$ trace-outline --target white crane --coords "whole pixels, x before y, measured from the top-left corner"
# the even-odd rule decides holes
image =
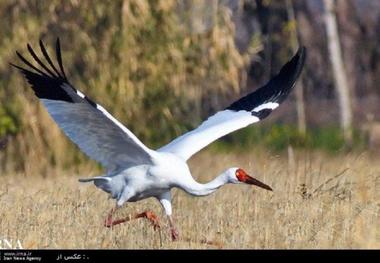
[[[56,41],[56,57],[58,66],[53,63],[41,40],[40,48],[45,60],[44,64],[28,43],[27,47],[29,52],[40,67],[35,66],[23,57],[20,53],[16,52],[21,61],[30,69],[11,64],[20,70],[30,84],[36,95],[46,107],[51,116],[68,137],[85,153],[91,158],[99,162],[107,171],[105,175],[79,180],[83,182],[93,182],[99,188],[110,194],[112,198],[116,199],[116,207],[111,210],[105,221],[105,226],[110,227],[132,219],[128,218],[113,220],[114,211],[126,202],[132,202],[155,196],[161,204],[169,220],[172,240],[178,239],[178,232],[175,227],[172,218],[171,189],[177,187],[194,196],[204,196],[212,193],[225,184],[239,184],[243,183],[257,186],[268,190],[272,190],[269,186],[250,176],[243,169],[235,167],[227,169],[209,183],[201,184],[194,180],[186,162],[194,154],[222,136],[261,120],[268,116],[287,96],[293,87],[302,70],[306,53],[304,47],[300,48],[296,54],[267,84],[235,102],[225,109],[216,113],[205,121],[197,128],[184,134],[158,150],[153,150],[144,145],[136,136],[101,106],[73,87],[66,77],[62,63],[59,39]],[[158,219],[153,212],[147,211],[132,217],[137,218],[145,217],[150,220],[155,228],[159,227]]]

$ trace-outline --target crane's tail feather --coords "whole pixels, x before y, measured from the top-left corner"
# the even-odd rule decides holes
[[[101,180],[101,181],[104,180],[108,182],[111,181],[111,178],[102,176],[96,176],[98,177],[85,178],[81,178],[80,177],[79,182],[91,182]]]
[[[110,177],[102,176],[96,176],[98,177],[84,178],[79,179],[79,182],[85,183],[90,182],[94,182],[95,186],[112,195],[113,199],[114,198],[118,195],[117,194],[114,190],[115,190],[111,183],[112,179]]]

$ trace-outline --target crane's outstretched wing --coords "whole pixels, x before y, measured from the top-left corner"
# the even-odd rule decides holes
[[[283,66],[279,73],[275,76],[264,86],[242,98],[232,104],[224,110],[218,112],[214,115],[210,117],[197,128],[179,137],[157,151],[170,152],[176,154],[185,160],[189,159],[191,156],[212,142],[225,135],[259,121],[266,117],[283,102],[294,86],[296,81],[302,70],[306,54],[306,50],[303,46],[290,61]]]
[[[85,153],[91,158],[99,162],[109,170],[113,170],[140,164],[151,164],[152,162],[150,154],[151,150],[146,147],[136,136],[111,115],[101,106],[97,104],[71,85],[67,79],[63,68],[59,40],[57,38],[56,47],[56,56],[59,66],[59,70],[54,64],[48,54],[41,40],[40,45],[42,53],[48,64],[43,63],[33,50],[29,44],[27,45],[28,51],[41,68],[35,66],[23,57],[20,53],[16,52],[18,56],[25,65],[29,67],[28,69],[12,64],[11,65],[17,68],[22,72],[34,91],[36,96],[41,99],[51,116],[68,137]]]

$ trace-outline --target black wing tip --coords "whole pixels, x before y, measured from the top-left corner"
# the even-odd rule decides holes
[[[298,50],[294,56],[282,67],[279,73],[270,80],[267,84],[268,88],[278,89],[279,92],[276,103],[282,103],[286,98],[291,91],[295,86],[296,81],[298,80],[302,72],[306,59],[307,54],[306,47],[300,46]]]
[[[306,55],[307,50],[305,46],[300,46],[297,51],[296,54],[296,56],[303,57],[303,59]]]
[[[293,62],[294,63],[294,67],[295,79],[297,79],[301,73],[305,63],[307,55],[307,52],[306,47],[302,46],[301,45],[296,53],[289,63]]]
[[[23,57],[19,51],[17,50],[15,51],[16,55],[20,58],[24,58]]]
[[[295,81],[299,76],[302,71],[306,58],[307,50],[306,52],[306,47],[302,46],[301,46],[293,57],[283,66],[278,75],[282,75],[285,74],[290,77],[292,77]]]
[[[59,37],[57,37],[56,42],[56,54],[59,65],[61,72],[56,69],[47,52],[45,45],[41,37],[39,40],[39,44],[44,57],[47,61],[51,68],[47,67],[40,59],[36,54],[33,49],[31,44],[29,43],[26,44],[26,47],[30,54],[42,69],[38,68],[25,58],[20,52],[16,50],[15,52],[19,59],[26,65],[31,68],[29,69],[23,68],[12,63],[8,63],[12,66],[21,70],[28,71],[34,73],[30,69],[34,70],[39,74],[43,76],[53,78],[57,78],[68,82],[68,81],[63,68],[61,54]]]
[[[297,62],[299,62],[296,64],[300,65],[301,68],[303,68],[303,66],[306,60],[307,54],[307,50],[305,46],[300,46],[295,56],[297,58]]]
[[[19,70],[23,74],[27,81],[31,86],[34,91],[36,96],[41,99],[59,100],[61,101],[74,102],[74,99],[70,95],[65,88],[61,88],[63,83],[67,83],[70,85],[62,70],[62,74],[58,71],[54,64],[49,56],[41,38],[39,41],[42,54],[39,58],[31,46],[28,42],[26,46],[30,54],[33,62],[38,62],[34,66],[30,61],[25,58],[20,52],[16,51],[16,54],[23,64],[24,65],[17,65],[13,63],[8,63],[13,67]],[[60,68],[63,68],[61,61],[60,53],[57,54]],[[46,61],[42,62],[40,58],[45,58]],[[74,87],[69,86],[74,90]]]
[[[8,64],[13,67],[21,71],[22,71],[26,70],[20,66],[17,65],[10,62]]]
[[[46,49],[45,45],[42,39],[40,37],[39,42],[40,47],[41,51],[43,49],[47,50]]]
[[[238,100],[233,103],[228,107],[226,109],[237,111],[244,110],[252,112],[253,109],[262,104],[268,102],[275,102],[279,104],[283,102],[293,88],[302,71],[306,58],[306,48],[303,46],[301,46],[293,57],[286,63],[285,63],[277,74],[269,80],[267,84],[253,92]],[[269,110],[259,114],[256,112],[253,114],[261,119],[266,117],[270,114]]]
[[[64,69],[62,59],[61,50],[60,41],[59,37],[57,37],[56,42],[56,56],[61,72],[62,75],[65,80],[67,81],[67,79]]]
[[[301,46],[293,57],[284,65],[283,65],[278,74],[271,79],[266,86],[278,86],[276,87],[286,93],[281,97],[279,102],[286,98],[286,94],[290,92],[294,87],[296,82],[301,74],[306,60],[307,52],[305,47]],[[271,88],[277,88],[273,87]]]
[[[9,63],[10,66],[15,68],[20,71],[20,72],[24,74],[28,72],[35,74],[38,74],[36,73],[35,73],[25,68],[23,68],[23,67],[10,62]]]

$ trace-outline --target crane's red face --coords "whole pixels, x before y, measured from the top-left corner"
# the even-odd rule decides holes
[[[243,169],[239,168],[240,169],[237,169],[235,173],[236,177],[240,182],[252,185],[255,185],[259,187],[263,188],[267,190],[272,191],[272,188],[256,179],[248,175]]]

